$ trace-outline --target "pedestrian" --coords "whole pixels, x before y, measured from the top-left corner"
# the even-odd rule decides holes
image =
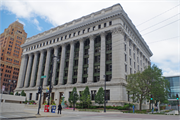
[[[60,103],[58,106],[58,115],[60,111],[60,115],[61,113],[62,107]]]
[[[158,109],[158,108],[156,105],[156,113]]]

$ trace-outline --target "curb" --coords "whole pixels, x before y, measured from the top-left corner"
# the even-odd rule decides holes
[[[14,117],[10,118],[1,118],[1,120],[12,119],[20,119],[33,118],[38,118],[35,116],[31,116],[27,117],[16,117],[12,118]]]

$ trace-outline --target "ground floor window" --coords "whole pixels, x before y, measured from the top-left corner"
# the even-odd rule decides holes
[[[91,100],[95,100],[96,90],[91,90]]]
[[[30,93],[29,96],[29,100],[32,100],[32,93]]]
[[[110,100],[110,90],[106,90],[106,100]]]
[[[38,100],[38,93],[36,93],[36,100]]]

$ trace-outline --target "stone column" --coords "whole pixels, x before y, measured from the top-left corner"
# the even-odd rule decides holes
[[[38,52],[36,52],[35,55],[33,62],[33,64],[31,76],[30,87],[33,87],[34,85],[35,74],[36,70],[37,62]]]
[[[105,32],[102,32],[101,35],[101,48],[100,61],[100,81],[104,81],[105,80],[104,75],[105,75],[105,71],[106,65],[105,67],[106,63],[105,65],[106,55],[106,43],[105,36]]]
[[[24,86],[27,87],[28,87],[28,85],[30,74],[31,70],[30,72],[32,64],[32,56],[34,55],[30,54],[29,53],[29,57],[27,69],[26,73],[25,82]]]
[[[55,83],[55,77],[56,73],[57,61],[58,51],[58,47],[57,45],[54,49],[54,56],[57,56],[53,58],[53,67],[52,80],[52,85],[56,84]]]
[[[114,82],[118,82],[118,83],[123,81],[124,79],[125,74],[125,70],[124,57],[121,56],[124,56],[124,49],[119,49],[124,47],[124,36],[123,29],[120,27],[117,28],[114,28],[112,31],[112,47],[113,45],[112,50],[112,81]]]
[[[69,66],[68,71],[68,77],[67,84],[72,84],[72,80],[73,68],[73,64],[74,60],[73,62],[74,58],[74,41],[72,41],[71,44],[70,53],[69,64],[68,68]]]
[[[90,36],[90,45],[89,54],[89,58],[88,63],[89,61],[88,70],[88,77],[87,81],[88,83],[92,83],[93,81],[94,65],[94,36]]]
[[[44,74],[46,77],[45,79],[44,77],[43,86],[47,86],[48,75],[49,69],[50,59],[51,49],[49,49],[51,48],[47,49],[47,53],[45,67]]]
[[[37,81],[36,86],[39,87],[41,82],[41,76],[43,64],[44,54],[44,50],[42,50],[41,53],[39,61],[38,71],[37,76]]]
[[[26,71],[27,61],[27,55],[23,55],[22,57],[20,69],[18,80],[17,88],[19,88],[23,87],[24,79]]]
[[[64,70],[65,58],[66,44],[62,44],[62,48],[61,57],[60,67],[59,78],[59,85],[62,85],[63,83]]]
[[[82,79],[83,67],[83,62],[84,48],[84,39],[81,39],[80,42],[80,48],[79,53],[78,66],[78,76],[77,83],[82,83]]]

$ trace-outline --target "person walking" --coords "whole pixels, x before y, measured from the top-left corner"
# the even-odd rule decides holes
[[[60,115],[61,113],[62,107],[60,103],[58,106],[58,115],[60,111]]]

